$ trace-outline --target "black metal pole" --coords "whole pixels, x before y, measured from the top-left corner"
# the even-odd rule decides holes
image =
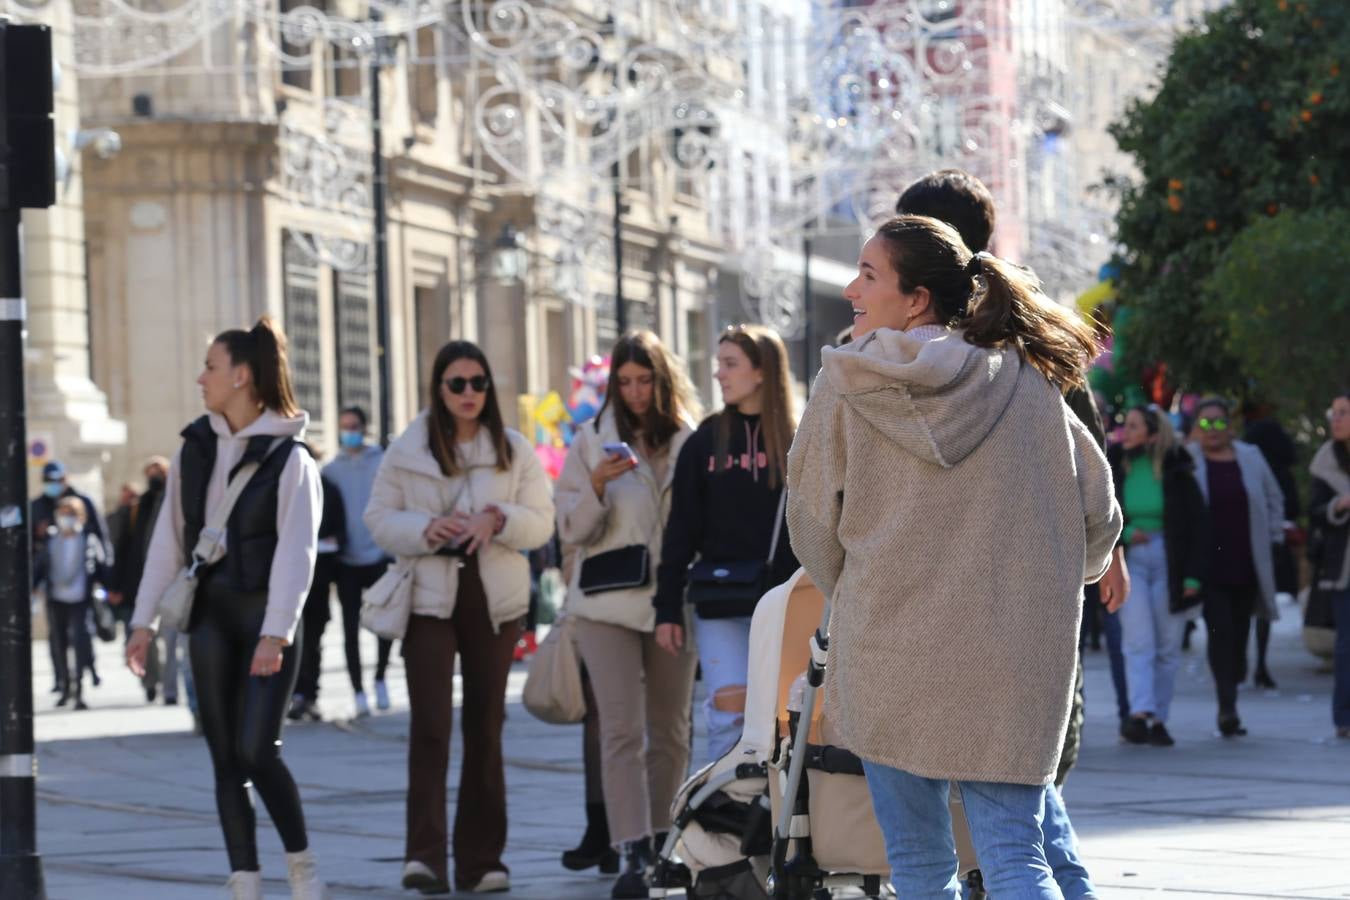
[[[620,162],[616,161],[613,166],[614,185],[613,196],[614,209],[613,214],[613,221],[615,268],[615,318],[617,330],[620,336],[627,331],[627,318],[623,287],[623,245],[622,222],[622,186],[620,176]]]
[[[802,253],[803,257],[803,295],[804,345],[803,354],[804,360],[803,375],[808,397],[811,391],[813,371],[812,367],[814,347],[813,309],[811,273],[812,243],[809,233],[803,237]]]
[[[374,299],[375,303],[379,408],[378,423],[380,444],[386,447],[391,437],[392,419],[390,381],[388,267],[387,240],[388,236],[387,189],[387,173],[382,141],[381,82],[380,78],[386,39],[377,36],[371,57],[370,72],[372,159],[372,201],[374,216]],[[381,17],[377,10],[371,10],[371,22],[378,23]]]
[[[27,445],[23,357],[25,306],[22,290],[20,228],[20,210],[0,208],[0,895],[6,900],[41,900],[46,897],[41,862],[36,849],[36,809],[31,656],[30,529],[26,471]]]

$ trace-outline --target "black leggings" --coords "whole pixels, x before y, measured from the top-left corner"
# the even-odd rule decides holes
[[[337,579],[339,599],[342,608],[346,656],[349,677],[354,691],[361,694],[364,690],[359,642],[360,634],[360,613],[363,591],[369,588],[382,576],[389,566],[387,560],[375,564],[363,565],[340,564]],[[378,643],[376,681],[383,681],[391,657],[392,641],[380,637]]]
[[[1215,585],[1207,588],[1202,612],[1208,628],[1208,660],[1215,682],[1220,716],[1236,715],[1238,687],[1247,677],[1247,649],[1253,610],[1257,601],[1258,588],[1254,585],[1238,587]]]
[[[301,634],[283,651],[280,673],[267,677],[251,677],[248,672],[259,641],[266,604],[266,591],[239,593],[225,586],[223,577],[207,577],[198,590],[190,641],[190,659],[197,692],[201,727],[209,748],[214,770],[217,807],[232,871],[257,871],[256,815],[248,789],[250,781],[262,799],[288,853],[301,852],[309,846],[297,785],[280,756],[280,731],[297,675]]]

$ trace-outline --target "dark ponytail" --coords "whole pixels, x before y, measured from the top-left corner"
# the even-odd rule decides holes
[[[271,315],[264,314],[250,330],[234,329],[223,332],[216,337],[214,342],[223,346],[229,355],[233,365],[247,365],[250,371],[254,392],[264,407],[286,417],[297,416],[300,410],[294,398],[287,358],[287,340],[279,325]]]
[[[1011,347],[1061,390],[1085,386],[1085,368],[1098,351],[1093,331],[1070,311],[1045,297],[1033,273],[986,253],[972,254],[954,228],[938,220],[922,216],[898,216],[881,225],[876,235],[884,240],[902,292],[911,293],[921,286],[928,289],[935,315],[943,325],[963,330],[967,342],[980,347]]]
[[[1093,330],[1068,309],[1052,301],[1039,290],[1039,284],[1029,272],[994,256],[984,254],[974,257],[977,273],[986,285],[983,292],[976,291],[967,314],[961,323],[968,341],[978,346],[1011,345],[1050,381],[1063,389],[1086,386],[1085,370],[1098,351]]]

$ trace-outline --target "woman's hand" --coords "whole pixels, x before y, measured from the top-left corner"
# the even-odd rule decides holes
[[[1342,513],[1350,510],[1350,494],[1339,496],[1334,505],[1334,511],[1338,513]]]
[[[678,655],[684,648],[684,627],[678,624],[657,624],[655,631],[655,638],[658,645],[672,655]]]
[[[454,538],[459,544],[464,545],[467,553],[473,553],[490,541],[496,532],[498,519],[496,512],[486,511],[471,515],[461,512],[456,512],[450,518],[455,531]]]
[[[424,539],[430,548],[437,549],[458,535],[457,527],[453,517],[437,517],[432,519],[423,532]]]
[[[249,671],[250,676],[269,677],[277,673],[281,669],[283,643],[279,638],[268,636],[262,636],[259,641]]]
[[[1134,529],[1129,542],[1133,545],[1140,545],[1147,544],[1152,538],[1152,534],[1141,529]]]
[[[614,455],[608,457],[591,472],[591,484],[598,498],[603,501],[606,485],[610,482],[635,469],[638,465],[637,460],[627,455]]]
[[[1184,587],[1183,596],[1188,599],[1192,599],[1200,595],[1200,588],[1192,586]]]
[[[150,628],[138,627],[133,632],[126,645],[125,656],[128,667],[137,678],[144,677],[146,669],[146,660],[150,644],[154,638],[154,634]]]

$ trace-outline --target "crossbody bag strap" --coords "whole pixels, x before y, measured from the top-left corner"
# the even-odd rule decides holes
[[[771,568],[775,559],[785,515],[785,507],[787,496],[787,489],[784,485],[780,490],[780,497],[777,509],[775,524],[768,559],[768,563]]]
[[[254,461],[243,464],[230,480],[221,503],[210,517],[201,532],[192,553],[192,568],[195,574],[195,569],[206,563],[214,561],[213,557],[227,526],[228,521],[233,509],[252,477],[260,467],[262,461]],[[263,458],[265,460],[285,438],[278,438],[272,444]]]

